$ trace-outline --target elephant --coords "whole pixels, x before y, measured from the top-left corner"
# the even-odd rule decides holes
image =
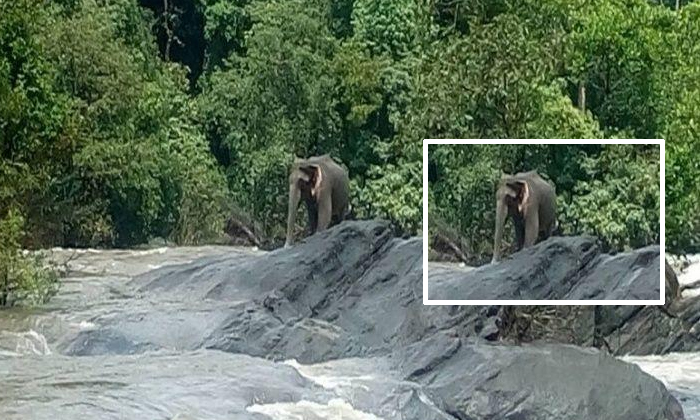
[[[556,208],[556,196],[555,187],[544,179],[534,170],[513,175],[503,174],[496,192],[496,217],[492,263],[499,261],[501,256],[501,245],[506,216],[510,216],[514,222],[516,241],[516,251],[534,245],[539,237],[543,240],[549,237],[557,227]]]
[[[349,179],[347,171],[326,154],[305,159],[295,158],[290,171],[289,180],[289,197],[287,230],[285,247],[291,247],[293,240],[293,231],[295,226],[297,209],[301,198],[305,201],[308,212],[308,219],[310,234],[322,231],[334,224],[339,223],[346,218],[349,210]]]

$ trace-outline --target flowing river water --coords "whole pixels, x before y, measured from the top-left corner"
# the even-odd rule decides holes
[[[0,420],[70,420],[82,418],[118,419],[246,419],[250,418],[375,420],[380,418],[361,409],[361,400],[375,398],[377,379],[386,377],[370,359],[346,359],[312,365],[302,365],[293,360],[281,362],[212,350],[188,350],[189,332],[183,330],[182,337],[171,337],[171,348],[128,354],[106,354],[94,356],[68,356],[62,353],[62,338],[96,327],[93,321],[109,319],[111,315],[129,313],[138,318],[140,308],[149,304],[148,299],[136,299],[127,283],[134,276],[167,265],[185,263],[204,256],[215,257],[239,253],[243,255],[258,252],[248,249],[214,246],[109,251],[55,249],[48,251],[51,259],[65,266],[69,275],[63,279],[59,293],[49,303],[38,309],[8,309],[0,313]],[[666,384],[683,406],[687,419],[700,419],[700,353],[676,353],[659,356],[629,356],[621,358],[637,365]],[[692,282],[700,272],[700,257],[679,281]],[[184,302],[172,302],[171,316],[177,316],[177,307]],[[406,384],[388,382],[385,386],[395,388]],[[205,315],[211,315],[216,308],[204,308]]]

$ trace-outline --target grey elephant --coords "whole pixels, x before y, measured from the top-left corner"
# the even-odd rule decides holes
[[[336,224],[346,218],[349,208],[349,179],[347,171],[337,163],[328,154],[304,159],[296,158],[291,167],[289,178],[289,198],[287,232],[285,246],[288,247],[292,245],[297,210],[300,200],[303,199],[307,208],[310,234],[324,230],[332,224]]]
[[[557,227],[555,187],[544,179],[535,171],[531,171],[511,175],[503,174],[496,192],[496,217],[492,263],[499,261],[501,256],[501,246],[506,216],[510,216],[514,222],[516,241],[516,251],[534,245],[539,237],[543,240],[549,237]]]

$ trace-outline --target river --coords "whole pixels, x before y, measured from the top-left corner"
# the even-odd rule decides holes
[[[166,265],[181,264],[203,257],[222,257],[237,253],[243,256],[258,252],[250,249],[212,246],[141,250],[83,250],[55,249],[47,251],[51,259],[67,267],[69,275],[63,279],[59,293],[46,305],[37,309],[11,309],[0,312],[0,418],[6,420],[70,420],[82,418],[117,419],[248,419],[252,418],[376,420],[382,418],[368,412],[366,402],[400,389],[411,390],[413,385],[391,377],[381,364],[374,364],[372,358],[358,359],[349,358],[311,365],[303,365],[294,360],[276,362],[265,359],[213,350],[191,348],[192,332],[185,329],[179,336],[167,338],[172,344],[169,348],[130,354],[106,354],[80,357],[65,355],[63,338],[94,328],[96,319],[105,320],[116,314],[130,313],[137,319],[141,309],[156,302],[136,298],[135,292],[125,284],[135,276]],[[700,353],[685,353],[640,357],[622,357],[664,382],[683,406],[687,419],[700,418]],[[203,320],[216,313],[218,303],[203,303]],[[179,302],[157,302],[176,318]],[[417,398],[429,406],[430,400],[418,391]]]
[[[354,408],[348,401],[367,387],[363,383],[373,378],[366,361],[346,360],[303,367],[295,361],[279,362],[213,350],[180,350],[177,344],[188,340],[173,337],[174,348],[131,355],[109,355],[74,357],[62,355],[58,349],[62,337],[93,328],[93,320],[123,311],[137,311],[142,302],[135,301],[125,283],[138,274],[167,265],[185,263],[203,256],[217,257],[235,252],[246,254],[256,251],[227,247],[205,246],[126,251],[76,250],[54,249],[49,252],[51,259],[67,266],[70,275],[63,279],[59,293],[45,307],[30,310],[14,308],[0,312],[0,374],[2,390],[0,394],[0,418],[4,420],[70,420],[82,418],[117,419],[246,419],[259,412],[259,418],[289,419],[306,418],[321,419],[376,420],[376,416]],[[279,400],[278,393],[290,403],[265,403],[266,400]],[[258,399],[259,403],[246,406],[246,402]]]

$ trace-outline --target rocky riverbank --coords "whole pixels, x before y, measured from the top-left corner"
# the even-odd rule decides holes
[[[0,369],[10,387],[0,411],[2,418],[71,419],[81,416],[99,418],[287,419],[296,417],[330,419],[462,419],[509,418],[532,419],[684,419],[680,403],[659,380],[601,350],[565,344],[599,337],[597,319],[583,320],[575,341],[559,337],[528,343],[516,342],[503,326],[510,314],[499,307],[422,306],[422,241],[395,239],[385,222],[347,222],[290,248],[264,253],[217,247],[186,260],[187,252],[179,249],[168,265],[146,271],[147,266],[161,265],[156,254],[143,254],[138,271],[119,259],[114,263],[129,273],[106,280],[83,282],[75,276],[48,309],[49,314],[23,314],[4,329],[31,326],[47,337],[51,355],[0,355]],[[99,276],[85,267],[83,277]],[[618,322],[625,327],[633,317]]]
[[[499,263],[486,265],[470,270],[438,266],[435,270],[429,269],[429,299],[434,300],[660,300],[660,247],[651,246],[630,252],[616,255],[602,254],[593,237],[553,237],[548,240],[514,254]]]

